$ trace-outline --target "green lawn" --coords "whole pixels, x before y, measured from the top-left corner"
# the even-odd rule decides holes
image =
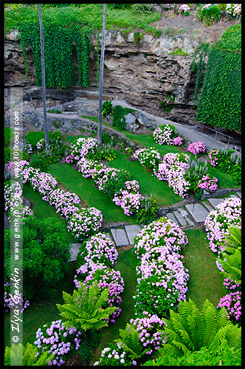
[[[188,288],[187,299],[190,298],[196,303],[199,308],[201,308],[206,298],[216,306],[221,298],[228,293],[223,284],[223,278],[217,267],[215,262],[216,260],[215,255],[208,246],[208,242],[205,231],[201,229],[190,229],[185,231],[188,238],[189,242],[184,251],[184,261],[186,266],[189,270],[190,278],[188,284]]]
[[[53,297],[47,298],[44,296],[40,296],[40,300],[34,300],[30,302],[30,306],[24,311],[23,316],[23,344],[26,344],[28,342],[33,343],[35,340],[35,335],[37,330],[42,324],[50,322],[60,319],[59,312],[55,304],[63,304],[62,290],[71,293],[74,289],[74,285],[73,280],[75,272],[75,267],[74,263],[71,263],[69,271],[64,279],[57,287],[57,295]],[[5,312],[4,321],[5,326],[4,333],[4,344],[9,346],[10,332],[10,314]]]
[[[90,207],[95,207],[102,211],[104,222],[118,222],[135,223],[135,220],[131,217],[124,215],[123,210],[118,206],[114,204],[111,198],[95,187],[94,182],[91,178],[83,178],[81,173],[80,173],[70,165],[66,164],[59,163],[55,163],[50,165],[49,173],[55,177],[58,182],[62,184],[65,188],[71,192],[73,192]]]
[[[154,175],[147,171],[147,169],[142,166],[138,160],[134,162],[128,160],[130,156],[119,151],[116,151],[117,158],[112,161],[107,163],[108,166],[117,168],[118,169],[124,169],[128,171],[132,175],[132,179],[137,180],[140,186],[140,192],[150,197],[151,195],[158,202],[160,206],[172,205],[179,202],[183,200],[181,197],[175,194],[166,181],[161,181]]]

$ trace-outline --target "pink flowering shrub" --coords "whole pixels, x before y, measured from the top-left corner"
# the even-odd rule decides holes
[[[78,161],[86,156],[87,158],[91,158],[96,151],[98,146],[97,140],[93,138],[79,138],[75,143],[71,145],[70,153],[71,154],[66,157],[66,162],[69,163],[73,163],[73,161]]]
[[[74,213],[71,217],[68,222],[68,226],[67,227],[69,232],[71,232],[75,238],[82,239],[88,237],[92,234],[96,233],[101,227],[103,218],[102,215],[101,211],[93,207],[89,208],[85,208],[79,211]]]
[[[241,229],[241,199],[237,198],[227,198],[213,210],[209,213],[205,221],[204,226],[207,233],[207,237],[209,241],[209,245],[212,251],[218,254],[218,258],[224,249],[221,243],[225,237],[229,234],[229,228],[232,226],[236,226]]]
[[[36,345],[38,354],[48,351],[49,353],[54,355],[54,358],[50,365],[60,366],[64,364],[66,360],[67,355],[70,351],[79,349],[81,340],[83,339],[82,332],[77,331],[75,327],[66,328],[61,320],[52,321],[51,325],[45,324],[37,330],[36,335],[36,339],[33,344]]]
[[[148,355],[159,349],[162,345],[166,343],[167,338],[165,334],[163,333],[166,323],[156,315],[150,316],[145,310],[143,313],[143,318],[130,319],[130,324],[134,326],[139,333],[140,340],[143,346],[144,347],[150,349],[145,353]]]
[[[76,261],[77,265],[83,265],[91,262],[99,264],[103,264],[107,266],[112,267],[115,263],[117,261],[118,255],[114,242],[108,237],[104,234],[99,232],[95,235],[84,241],[80,248],[78,256]]]
[[[97,172],[96,171],[96,167],[98,164],[98,162],[84,157],[77,162],[78,169],[79,167],[78,171],[81,172],[83,177],[86,178],[92,177],[93,173]]]
[[[187,150],[191,153],[195,155],[197,155],[201,153],[205,153],[206,152],[206,148],[204,143],[201,141],[192,143],[189,145]]]
[[[58,182],[56,180],[53,176],[48,173],[44,172],[41,172],[40,169],[36,169],[32,167],[28,166],[28,167],[24,169],[22,173],[23,175],[23,183],[27,183],[31,186],[34,191],[36,190],[41,194],[45,196],[48,196],[51,191],[55,188]]]
[[[79,207],[80,200],[78,196],[74,193],[66,192],[60,189],[56,189],[50,192],[48,195],[43,197],[43,200],[47,200],[50,205],[55,207],[56,208],[56,212],[65,217],[67,220],[71,218],[72,215],[78,211],[79,211]],[[73,204],[77,204],[78,206],[77,206]]]
[[[27,307],[31,306],[29,300],[24,301],[20,293],[20,296],[19,294],[18,304],[16,304],[14,301],[10,292],[10,285],[7,281],[5,284],[4,282],[4,310],[5,312],[9,312],[10,310],[10,308],[17,307],[16,305],[19,305],[18,306],[18,308],[22,314]]]
[[[148,169],[152,169],[156,167],[160,161],[161,159],[160,153],[152,147],[149,149],[145,148],[136,150],[134,154],[132,156],[133,158],[138,159],[141,164]]]
[[[215,167],[216,165],[217,167],[218,161],[218,157],[219,151],[220,150],[215,149],[211,150],[208,154],[208,157],[210,161],[210,164]]]
[[[178,10],[181,14],[188,15],[189,15],[190,9],[190,7],[186,4],[182,4],[179,8]]]
[[[45,139],[43,138],[37,142],[36,146],[38,150],[42,150],[45,144]]]
[[[124,214],[128,216],[137,213],[137,212],[141,206],[141,203],[144,198],[139,192],[139,187],[138,182],[134,180],[135,181],[127,181],[125,184],[125,188],[120,191],[114,195],[113,202],[124,210]]]
[[[93,364],[95,366],[104,366],[102,367],[111,366],[136,366],[138,361],[130,359],[129,355],[119,343],[115,343],[115,341],[112,342],[114,343],[111,343],[106,347],[102,350],[100,359]]]
[[[183,144],[183,140],[181,137],[177,136],[177,133],[175,127],[172,125],[169,124],[165,125],[160,125],[155,129],[153,133],[153,137],[156,143],[157,143],[160,145],[166,144],[169,145],[181,145]]]
[[[204,175],[201,180],[199,180],[198,184],[198,188],[204,189],[208,190],[212,192],[217,190],[218,188],[218,179],[214,177],[212,178],[211,179],[209,175]]]
[[[120,175],[120,172],[122,172],[118,169],[107,167],[107,166],[103,164],[99,164],[96,168],[97,169],[93,172],[92,177],[95,182],[96,185],[99,189],[100,190],[106,193],[107,191],[107,185],[106,187],[108,181],[111,180],[117,181]]]
[[[241,4],[227,4],[226,7],[226,13],[230,15],[230,16],[237,17],[241,16]]]
[[[33,149],[31,144],[27,143],[25,147],[25,152],[26,150],[28,154],[31,154]]]
[[[235,292],[230,292],[232,293],[226,295],[220,299],[219,303],[216,308],[220,308],[225,307],[226,310],[228,314],[228,318],[232,320],[235,324],[240,320],[242,312],[241,299],[241,293],[242,292],[239,291]]]
[[[29,216],[33,215],[33,210],[27,206],[23,206],[23,192],[21,187],[19,183],[17,182],[14,182],[10,183],[6,183],[4,186],[4,199],[5,211],[7,215],[9,220],[11,221],[11,215],[12,217],[14,210],[18,213],[22,212],[23,218],[23,219]]]

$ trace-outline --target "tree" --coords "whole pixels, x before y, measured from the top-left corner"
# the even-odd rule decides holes
[[[22,366],[48,366],[51,361],[53,360],[54,356],[47,351],[37,356],[36,354],[37,352],[36,347],[29,343],[28,342],[26,346],[23,346],[20,342],[18,345],[6,346],[4,356],[4,365],[6,366],[10,366],[11,364],[11,358],[14,357],[15,361],[19,360],[23,362]]]
[[[99,146],[103,147],[102,146],[102,107],[103,87],[103,78],[104,60],[105,40],[105,35],[106,15],[106,4],[104,4],[103,11],[103,17],[102,36],[101,56],[100,63],[100,71],[99,90],[99,110],[98,125],[98,129],[97,138]]]
[[[109,325],[105,320],[118,308],[114,307],[110,307],[104,308],[107,303],[109,294],[109,288],[104,289],[102,292],[98,286],[98,282],[96,281],[88,287],[83,284],[78,289],[74,291],[72,295],[63,291],[63,298],[66,304],[57,304],[61,316],[64,320],[64,325],[67,327],[74,327],[79,330],[81,329],[85,331],[90,330],[96,330]]]
[[[42,76],[42,82],[43,100],[44,120],[45,141],[45,144],[47,151],[49,148],[48,130],[47,123],[47,117],[46,98],[46,92],[45,73],[45,66],[44,47],[43,27],[42,17],[41,6],[41,4],[38,4],[39,15],[40,35],[41,55]]]
[[[166,320],[167,326],[164,330],[168,337],[167,341],[159,351],[162,356],[170,356],[179,357],[190,354],[190,352],[197,351],[204,347],[208,348],[210,352],[215,351],[224,339],[229,347],[235,347],[240,344],[241,338],[241,330],[238,326],[234,326],[228,318],[224,307],[219,312],[213,304],[206,299],[201,312],[199,310],[193,301],[190,298],[189,301],[180,301],[178,313],[175,313],[172,309],[170,312],[170,319]]]

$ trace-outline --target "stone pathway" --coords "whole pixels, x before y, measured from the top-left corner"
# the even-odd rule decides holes
[[[185,205],[167,213],[166,216],[167,218],[173,220],[177,224],[183,229],[187,229],[193,227],[197,225],[203,225],[204,222],[210,211],[212,211],[216,206],[224,201],[224,198],[210,198],[199,203]],[[142,225],[126,225],[124,226],[107,230],[107,236],[112,239],[117,247],[133,246],[135,236],[139,233],[142,228]],[[75,261],[77,257],[81,243],[73,243],[71,249],[71,254],[70,261]],[[236,192],[236,195],[230,195],[230,197],[237,197],[241,198],[241,192]]]

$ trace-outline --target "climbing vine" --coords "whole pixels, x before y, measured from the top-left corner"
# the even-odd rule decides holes
[[[202,122],[210,124],[214,126],[227,128],[231,130],[236,129],[241,131],[241,24],[237,24],[237,25],[229,27],[219,41],[212,48],[209,54],[208,62],[205,71],[203,86],[197,110],[197,119]]]
[[[97,58],[96,62],[97,70],[97,85],[99,85],[100,75],[100,53],[101,49],[99,35],[98,33],[96,36],[96,48]]]
[[[207,55],[210,49],[210,44],[208,43],[202,43],[199,47],[195,49],[194,56],[193,60],[191,64],[192,72],[195,72],[196,70],[196,77],[194,93],[193,100],[196,101],[198,100],[198,95],[199,89],[201,85],[201,75],[203,68],[204,57]]]
[[[73,56],[73,48],[76,48],[78,60],[78,85],[85,87],[89,86],[90,69],[89,56],[91,48],[91,30],[87,27],[80,27],[74,24],[68,27],[64,27],[59,21],[47,22],[43,20],[44,39],[45,59],[45,74],[46,86],[50,88],[57,88],[59,89],[72,87],[76,83]],[[41,66],[40,37],[39,22],[34,19],[31,23],[29,19],[28,22],[23,22],[20,27],[21,41],[25,63],[26,75],[28,76],[27,60],[26,49],[27,45],[30,45],[33,55],[35,69],[37,81],[37,85],[41,86],[42,81]]]

